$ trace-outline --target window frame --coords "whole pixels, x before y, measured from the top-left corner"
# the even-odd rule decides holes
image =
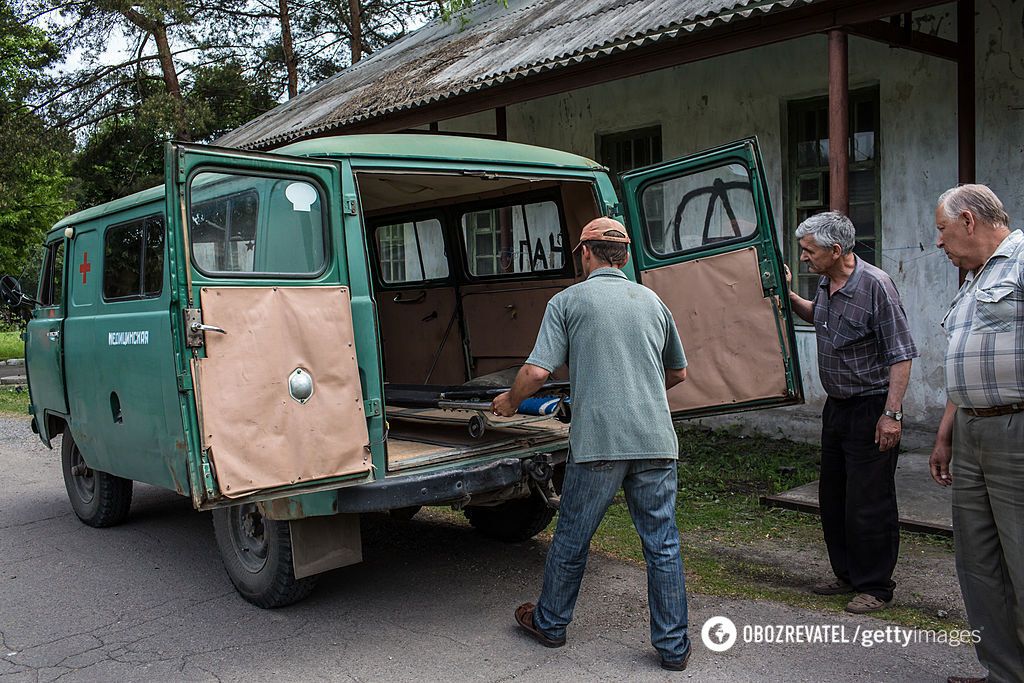
[[[552,188],[459,204],[450,207],[450,215],[457,237],[460,252],[458,257],[461,271],[467,283],[526,280],[531,279],[559,279],[563,277],[575,278],[574,259],[569,244],[568,228],[559,188]],[[509,207],[547,202],[554,202],[558,213],[563,249],[563,263],[562,268],[518,273],[499,273],[492,275],[473,275],[469,269],[469,251],[462,225],[462,217],[468,213]]]
[[[419,289],[429,285],[433,286],[452,282],[453,273],[452,262],[449,246],[450,242],[447,232],[445,212],[437,209],[429,209],[408,213],[391,214],[375,218],[370,221],[369,240],[370,244],[371,266],[378,286],[383,289]],[[445,251],[445,259],[448,265],[448,274],[442,278],[437,278],[389,283],[384,279],[379,242],[377,236],[380,229],[389,226],[405,223],[425,222],[429,220],[438,220]],[[422,273],[422,256],[418,230],[415,230],[417,239],[417,248],[420,252],[421,268]]]
[[[247,170],[214,165],[201,165],[192,169],[185,183],[185,217],[190,265],[197,273],[210,280],[244,280],[248,279],[261,280],[273,279],[296,280],[317,280],[330,270],[333,259],[333,249],[331,241],[331,221],[328,206],[331,196],[326,187],[315,176],[286,173],[254,173]],[[208,271],[200,267],[195,258],[192,237],[192,188],[196,177],[205,173],[217,174],[235,177],[246,177],[264,180],[289,180],[306,183],[314,186],[318,193],[321,218],[321,229],[323,240],[323,262],[319,270],[306,273],[291,273],[255,271]],[[256,234],[258,238],[266,221],[266,213],[260,210],[268,198],[265,192],[252,188],[248,188],[212,199],[201,201],[200,205],[251,191],[257,195],[256,221]]]
[[[106,303],[115,303],[160,298],[163,293],[163,284],[167,258],[167,228],[165,218],[162,213],[153,213],[136,218],[106,226],[103,231],[102,247],[103,251],[103,263],[100,290],[102,301]],[[129,227],[136,223],[143,223],[143,228],[139,258],[139,283],[140,293],[116,297],[108,297],[106,291],[107,237],[112,231]],[[161,265],[160,288],[154,293],[146,293],[145,268],[150,222],[156,222],[162,225],[164,230],[163,243],[163,257]]]
[[[829,211],[828,194],[829,166],[802,166],[798,164],[799,117],[813,111],[828,110],[828,96],[824,95],[785,101],[786,109],[785,165],[783,182],[786,217],[783,228],[782,242],[785,262],[794,274],[795,290],[803,297],[799,283],[801,274],[799,261],[800,249],[795,233],[799,223],[799,211],[821,205],[823,211]],[[874,227],[873,244],[875,265],[880,268],[883,255],[881,176],[882,154],[881,99],[879,84],[875,84],[851,90],[849,94],[849,109],[850,119],[848,144],[849,156],[847,173],[872,170],[874,179]],[[857,107],[865,103],[872,106],[874,145],[872,160],[857,161],[854,152],[854,137],[856,133]],[[817,175],[821,180],[818,204],[802,200],[799,193],[801,180]],[[861,236],[857,236],[855,246],[865,246]],[[806,327],[811,324],[796,319],[797,326]]]
[[[652,125],[619,131],[604,133],[596,133],[595,138],[595,156],[602,165],[609,169],[609,174],[616,192],[621,195],[622,188],[619,176],[630,171],[662,163],[664,159],[662,124],[657,123]],[[631,165],[627,168],[618,164],[619,159],[609,159],[604,145],[614,145],[626,142],[635,143],[646,138],[651,141],[650,151],[652,159],[648,164]]]
[[[40,278],[37,289],[38,308],[57,309],[62,309],[67,295],[67,240],[62,237],[46,244],[43,266],[40,270]],[[61,301],[53,303],[55,263],[58,251],[64,248],[64,261],[62,270],[60,287],[61,291]]]
[[[750,234],[716,241],[712,243],[700,245],[679,251],[661,253],[655,249],[646,226],[647,222],[646,209],[643,199],[644,194],[652,185],[663,184],[681,178],[694,175],[718,168],[734,165],[741,167],[746,172],[751,195],[756,211],[758,200],[754,181],[746,160],[739,157],[726,157],[686,169],[686,172],[651,179],[638,187],[635,200],[642,224],[636,228],[648,254],[652,260],[670,262],[686,258],[698,252],[704,252],[711,248],[728,247],[758,240],[761,227],[759,214],[755,215],[758,220]],[[669,218],[663,215],[663,222],[667,225]]]

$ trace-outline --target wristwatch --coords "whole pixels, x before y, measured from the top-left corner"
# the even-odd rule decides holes
[[[891,418],[898,422],[902,422],[903,414],[902,410],[892,411],[887,409],[883,411],[883,415]]]

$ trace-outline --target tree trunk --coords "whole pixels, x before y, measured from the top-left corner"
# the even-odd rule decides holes
[[[359,0],[349,0],[350,18],[350,31],[351,39],[350,43],[351,59],[352,65],[360,60],[362,55],[361,9]]]
[[[281,26],[282,43],[283,55],[287,73],[287,77],[288,95],[289,99],[294,98],[297,94],[298,77],[297,74],[297,59],[295,54],[293,45],[289,10],[287,0],[279,0],[279,7]]]
[[[174,103],[176,123],[176,129],[175,134],[178,139],[188,141],[191,137],[185,111],[184,103],[168,39],[165,25],[159,24],[154,27],[153,34],[157,47],[166,91]]]

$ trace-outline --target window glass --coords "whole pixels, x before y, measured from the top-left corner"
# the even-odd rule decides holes
[[[320,191],[313,183],[297,180],[204,172],[196,175],[190,184],[190,242],[195,265],[205,272],[227,274],[259,273],[278,274],[314,274],[322,269],[326,260],[324,206]],[[266,207],[263,231],[259,227],[261,201]]]
[[[461,220],[469,274],[476,276],[486,276],[560,270],[565,266],[565,250],[563,244],[563,231],[558,206],[553,200],[527,204],[520,204],[464,213]]]
[[[644,188],[641,196],[644,216],[644,231],[653,251],[664,256],[677,254],[719,242],[743,238],[754,234],[757,229],[757,211],[749,175],[745,166],[738,164],[730,164],[655,183]]]
[[[103,295],[106,300],[158,296],[162,290],[164,229],[163,218],[152,216],[127,223],[109,227],[104,236]]]
[[[438,219],[427,219],[379,226],[376,231],[377,251],[383,280],[387,284],[426,281],[446,278],[450,274],[441,224]]]
[[[47,251],[45,265],[42,271],[42,275],[40,284],[39,301],[42,306],[60,306],[63,301],[64,255],[64,242],[60,241],[49,246]]]

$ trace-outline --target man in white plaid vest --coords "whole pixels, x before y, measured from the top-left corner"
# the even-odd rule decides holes
[[[953,486],[953,520],[957,571],[971,627],[980,630],[980,641],[976,647],[979,660],[990,671],[987,678],[949,677],[949,683],[1024,681],[1024,233],[1010,230],[1009,217],[996,195],[984,185],[963,185],[941,195],[936,212],[937,242],[954,264],[966,272],[966,278],[942,323],[948,342],[945,363],[947,404],[930,461],[931,475],[940,486]]]

